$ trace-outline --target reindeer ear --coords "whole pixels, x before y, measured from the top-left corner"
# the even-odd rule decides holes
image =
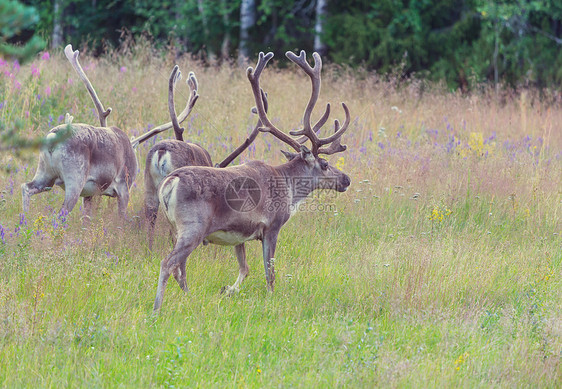
[[[304,160],[310,163],[314,163],[315,162],[315,158],[313,154],[305,145],[301,145],[301,155],[303,159]]]
[[[280,150],[287,159],[289,161],[293,160],[298,154],[289,152],[282,150]]]

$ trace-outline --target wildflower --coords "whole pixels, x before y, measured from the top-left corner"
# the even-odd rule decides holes
[[[259,367],[258,365],[257,369],[257,373],[260,374],[262,373],[262,371]]]
[[[50,55],[49,52],[45,51],[47,52],[43,52],[42,56],[41,54],[41,59],[44,60],[48,60],[50,59]]]
[[[20,226],[25,225],[27,225],[27,220],[25,219],[25,215],[24,213],[20,213],[19,215],[20,217],[19,224]]]
[[[40,71],[38,67],[33,64],[32,63],[31,68],[32,76],[38,78],[40,75]]]
[[[336,168],[341,171],[343,170],[345,162],[345,158],[343,156],[339,158],[336,163]]]
[[[451,213],[448,209],[443,212],[443,210],[441,210],[439,206],[435,206],[432,210],[431,214],[428,216],[429,220],[434,221],[440,222],[445,218],[443,217],[447,215],[447,217]]]
[[[51,88],[50,86],[46,86],[45,89],[45,93],[44,93],[46,97],[50,97],[51,93]]]
[[[123,73],[127,72],[127,68],[124,66],[123,65],[120,69],[120,72]]]
[[[455,360],[454,364],[455,366],[455,370],[460,370],[461,365],[466,361],[470,353],[466,352],[462,354]]]

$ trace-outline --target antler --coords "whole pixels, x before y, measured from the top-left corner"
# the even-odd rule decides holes
[[[274,56],[272,52],[265,54],[260,51],[258,62],[255,69],[250,66],[247,70],[247,76],[250,82],[256,104],[256,109],[261,123],[264,127],[259,127],[259,131],[270,133],[299,152],[301,148],[299,142],[281,131],[271,123],[267,115],[262,97],[263,93],[264,93],[259,84],[259,78],[263,70],[271,58]]]
[[[189,115],[199,97],[198,93],[198,83],[194,73],[190,71],[186,83],[188,84],[190,91],[190,97],[183,111],[177,116],[178,128],[180,123],[182,123]],[[132,147],[135,148],[141,143],[160,133],[165,131],[173,127],[175,128],[173,122],[169,122],[154,128],[148,132],[138,137],[131,140]],[[176,77],[174,70],[176,70],[177,65],[172,71],[169,82],[169,103],[170,101],[170,93],[173,94],[173,90],[176,80],[173,79]],[[178,138],[178,132],[176,132],[176,139],[182,140],[181,131]],[[173,105],[173,95],[172,97],[172,107]],[[174,115],[170,112],[173,117]],[[170,90],[171,85],[172,90]]]
[[[78,61],[79,51],[77,50],[73,51],[71,43],[65,47],[64,52],[66,56],[70,62],[72,66],[76,71],[84,83],[93,101],[97,111],[101,127],[106,127],[106,120],[107,116],[111,113],[112,109],[108,107],[109,109],[105,110],[94,89]]]
[[[299,139],[299,143],[304,143],[307,137],[312,142],[312,152],[316,157],[319,154],[332,154],[345,150],[346,146],[341,145],[339,139],[348,128],[350,121],[350,113],[345,103],[341,103],[346,115],[346,119],[341,129],[338,119],[335,120],[335,130],[334,134],[326,138],[319,138],[317,133],[326,122],[330,114],[330,104],[327,104],[325,112],[316,124],[312,126],[310,121],[311,115],[319,96],[321,83],[321,73],[322,63],[321,58],[317,52],[313,53],[314,63],[314,68],[307,62],[305,52],[301,51],[299,56],[289,51],[286,54],[287,58],[297,65],[310,77],[312,86],[312,93],[304,113],[303,120],[303,130],[291,131],[290,134],[294,136],[305,135]],[[330,146],[323,148],[321,147],[330,143]]]
[[[258,119],[256,125],[251,133],[247,139],[236,149],[221,162],[215,165],[215,167],[223,168],[227,166],[239,155],[247,148],[249,147],[251,143],[255,140],[261,129],[263,125],[261,120]],[[267,114],[268,108],[268,102],[266,93],[262,90],[260,90],[261,94],[261,98],[263,102],[264,110]],[[253,107],[251,111],[255,114],[258,114],[258,111],[256,107]]]
[[[181,73],[177,64],[172,71],[169,81],[168,106],[171,120],[175,134],[177,140],[183,141],[183,136],[184,128],[179,126],[178,120],[176,114],[174,102],[174,93],[175,85],[181,78]]]

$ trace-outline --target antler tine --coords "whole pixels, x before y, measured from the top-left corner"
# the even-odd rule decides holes
[[[65,47],[64,52],[67,58],[70,62],[72,66],[78,74],[81,79],[84,83],[89,93],[98,113],[98,117],[100,122],[101,127],[106,127],[106,120],[107,116],[111,113],[112,109],[109,107],[105,110],[92,85],[82,68],[78,60],[79,53],[78,49],[74,51],[71,44],[70,44]]]
[[[245,141],[236,149],[221,162],[215,165],[215,167],[223,168],[227,166],[239,155],[253,143],[259,133],[261,132],[260,129],[262,127],[262,123],[259,118],[256,125],[251,133]],[[268,110],[268,105],[267,94],[261,89],[261,96],[263,103],[266,114]],[[251,110],[251,113],[258,114],[257,108],[254,106]]]
[[[184,109],[177,117],[178,125],[182,123],[189,115],[199,97],[197,93],[198,89],[198,83],[194,73],[190,72],[187,80],[186,81],[190,89],[190,96],[188,101]],[[132,147],[135,148],[141,143],[142,143],[154,136],[171,128],[174,126],[172,122],[168,122],[156,127],[144,134],[138,137],[131,140]],[[170,75],[170,79],[172,79],[172,75]]]
[[[286,57],[301,68],[309,77],[311,81],[312,89],[311,96],[305,110],[303,117],[303,128],[304,129],[290,132],[291,135],[296,136],[303,135],[311,140],[313,154],[317,155],[318,148],[320,147],[316,133],[327,121],[330,113],[330,106],[328,103],[324,113],[318,122],[313,127],[310,121],[312,112],[317,102],[320,93],[321,83],[321,78],[322,60],[318,53],[313,53],[314,64],[313,68],[306,60],[306,53],[302,49],[299,56],[290,51],[286,52]],[[298,142],[302,143],[304,142],[304,138],[300,138]]]
[[[170,76],[169,83],[168,104],[171,120],[175,134],[177,140],[183,141],[183,136],[184,128],[179,126],[178,120],[175,109],[174,100],[174,92],[176,83],[181,79],[181,73],[179,69],[178,65],[175,65]]]
[[[339,129],[339,122],[336,118],[335,123],[335,130],[334,134],[326,138],[319,139],[319,145],[322,146],[330,143],[340,138],[343,134],[348,128],[350,123],[350,119],[351,119],[349,110],[346,104],[342,102],[342,106],[345,112],[346,118],[343,126]]]
[[[250,82],[256,105],[257,112],[262,125],[262,127],[259,127],[259,131],[265,132],[269,132],[276,137],[293,148],[297,151],[300,151],[300,145],[297,141],[281,131],[271,123],[267,115],[264,105],[263,95],[264,93],[260,86],[259,79],[263,70],[273,55],[272,51],[266,54],[260,52],[258,61],[255,70],[250,66],[247,70],[247,76]]]
[[[330,144],[328,147],[318,149],[318,153],[321,154],[330,155],[339,152],[345,151],[348,147],[345,145],[341,145],[340,141],[341,139],[341,134],[340,136],[335,138]],[[336,118],[335,122],[335,126],[334,133],[336,134],[340,130],[339,125],[340,125],[338,120]]]

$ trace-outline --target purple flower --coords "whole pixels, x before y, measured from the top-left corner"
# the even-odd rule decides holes
[[[484,142],[484,144],[487,144],[496,139],[496,133],[497,132],[493,131],[491,136],[487,138]]]
[[[47,52],[43,52],[42,56],[41,54],[41,59],[44,60],[48,60],[50,59],[50,55],[49,52],[45,51]]]
[[[64,119],[64,115],[60,115],[58,118],[58,121],[59,123],[63,121]]]
[[[20,217],[19,224],[20,226],[25,225],[27,225],[27,220],[25,219],[25,215],[24,213],[20,213],[19,216]]]
[[[33,64],[32,63],[31,68],[32,76],[38,78],[40,75],[40,71],[38,67]]]
[[[127,72],[127,68],[124,66],[123,65],[120,69],[120,72],[123,73]]]
[[[382,149],[386,148],[385,147],[385,146],[382,142],[378,142],[378,146]]]

